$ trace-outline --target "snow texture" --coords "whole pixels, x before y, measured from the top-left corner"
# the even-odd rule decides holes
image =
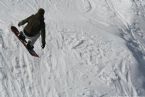
[[[145,97],[145,0],[0,0],[0,71],[0,97],[116,97],[120,96],[125,97]],[[41,49],[41,38],[35,43],[35,50],[40,56],[40,58],[35,58],[31,56],[21,43],[10,30],[10,26],[13,25],[17,26],[18,22],[33,14],[35,14],[39,8],[44,8],[46,12],[45,14],[46,32],[46,46],[44,50]],[[21,30],[25,27],[23,26],[18,29]]]

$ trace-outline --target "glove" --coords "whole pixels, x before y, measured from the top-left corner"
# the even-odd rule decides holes
[[[18,24],[19,28],[22,24],[22,22],[19,22]]]
[[[41,46],[43,50],[45,46],[45,42],[41,44],[43,45]]]

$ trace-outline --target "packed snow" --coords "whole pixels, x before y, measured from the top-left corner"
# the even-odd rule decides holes
[[[116,97],[121,96],[132,97],[136,97],[140,96],[145,97],[145,0],[0,0],[0,71],[0,97]],[[18,22],[37,12],[39,8],[45,8],[46,37],[46,45],[45,49],[41,49],[41,36],[36,43],[34,48],[40,57],[38,58],[31,56],[22,44],[12,32],[9,28],[13,25],[17,27],[21,32],[25,26],[19,27],[17,26]]]

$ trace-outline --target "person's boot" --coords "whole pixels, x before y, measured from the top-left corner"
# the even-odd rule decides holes
[[[34,46],[32,44],[31,46],[31,41],[28,41],[27,46],[26,46],[28,50],[33,50]]]
[[[25,36],[24,36],[22,31],[21,30],[18,36],[20,40],[21,39],[23,41],[25,41]]]

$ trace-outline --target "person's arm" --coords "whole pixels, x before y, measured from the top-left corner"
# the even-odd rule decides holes
[[[34,15],[32,15],[23,20],[18,23],[18,27],[19,26],[23,25],[29,21],[29,19]]]
[[[45,40],[45,23],[44,23],[41,29],[41,34],[42,44],[42,48],[44,48],[46,43]]]

